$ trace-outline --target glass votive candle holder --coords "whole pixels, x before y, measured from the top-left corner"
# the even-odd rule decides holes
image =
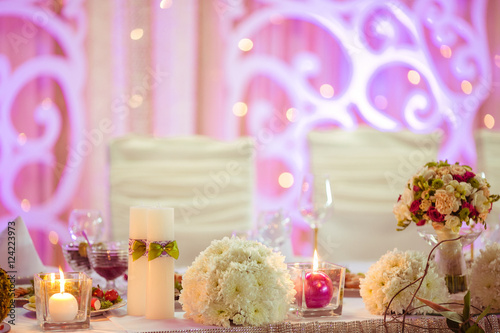
[[[92,284],[92,280],[85,272],[69,272],[65,273],[43,273],[34,275],[34,283],[36,303],[36,314],[38,323],[42,330],[66,330],[89,329],[90,323]]]
[[[297,293],[294,301],[291,306],[292,313],[299,317],[315,317],[340,316],[342,312],[345,278],[346,268],[341,266],[326,262],[319,262],[317,268],[313,268],[313,263],[292,263],[288,264],[288,269]]]

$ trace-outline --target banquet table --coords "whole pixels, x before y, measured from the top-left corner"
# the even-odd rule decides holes
[[[383,321],[383,316],[373,315],[366,310],[362,299],[358,297],[348,297],[344,299],[342,316],[334,317],[301,319],[291,315],[284,322],[255,327],[242,327],[234,326],[227,328],[212,326],[205,326],[184,318],[181,309],[176,310],[174,319],[164,320],[148,320],[143,317],[128,316],[126,306],[106,312],[100,316],[92,317],[90,332],[131,332],[152,333],[175,332],[206,333],[231,332],[344,332],[401,332],[401,324],[389,324],[384,328]],[[434,331],[444,332],[448,331],[444,317],[429,315],[407,317],[405,332],[425,332]],[[20,307],[16,307],[15,325],[11,325],[13,332],[41,332],[36,320],[35,313]],[[500,316],[494,315],[489,315],[481,321],[487,332],[500,332]]]

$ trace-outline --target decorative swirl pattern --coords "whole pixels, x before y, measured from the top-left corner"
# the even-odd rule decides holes
[[[278,159],[298,181],[308,165],[306,140],[309,130],[327,124],[351,130],[358,125],[360,117],[368,125],[384,131],[396,131],[407,128],[415,132],[430,132],[443,127],[451,138],[442,144],[439,158],[458,160],[465,156],[467,163],[475,164],[475,150],[473,141],[463,142],[472,138],[471,124],[481,103],[487,95],[478,91],[490,90],[491,83],[485,22],[486,1],[482,0],[464,3],[441,0],[416,0],[410,8],[404,1],[383,2],[367,0],[349,1],[329,1],[325,0],[291,1],[259,0],[260,6],[237,19],[228,17],[234,28],[229,36],[225,70],[228,84],[228,111],[237,102],[245,100],[250,107],[247,120],[248,130],[260,142],[259,156],[263,160]],[[277,53],[265,48],[245,54],[236,47],[240,39],[247,37],[260,42],[262,29],[287,29],[282,25],[275,25],[276,17],[283,21],[308,23],[318,29],[308,31],[326,31],[334,43],[338,43],[342,51],[341,60],[333,67],[334,77],[340,75],[336,69],[347,69],[347,86],[336,88],[334,98],[323,98],[314,82],[333,60],[310,50],[291,49],[289,54]],[[296,119],[287,123],[284,130],[271,132],[271,137],[264,141],[259,140],[266,117],[271,122],[274,116],[272,110],[280,107],[272,96],[256,96],[248,93],[251,81],[260,76],[264,76],[273,81],[285,94],[290,106],[298,110]],[[377,74],[384,68],[416,71],[416,78],[406,84],[399,78],[397,85],[405,85],[403,97],[390,95],[390,88],[383,100],[389,99],[387,103],[381,103],[383,108],[374,105],[371,96],[382,86],[391,84],[390,79],[377,80]],[[265,197],[258,204],[260,208],[289,207],[291,212],[300,181],[295,182],[291,191],[281,191],[276,197]],[[285,33],[284,47],[293,41],[294,34]],[[472,86],[472,91],[465,91],[460,83],[466,79]],[[400,104],[400,109],[389,111],[384,104]],[[440,48],[449,49],[450,54],[440,55]],[[471,19],[460,17],[461,13],[471,13]],[[235,120],[227,126],[238,127]],[[308,37],[325,38],[319,34]],[[450,72],[455,80],[448,78]]]
[[[83,88],[85,80],[85,60],[84,41],[86,28],[84,23],[86,18],[82,0],[70,1],[61,8],[55,3],[48,4],[37,1],[0,2],[0,17],[17,18],[20,29],[12,28],[8,34],[10,43],[6,53],[0,55],[0,95],[2,99],[0,106],[0,131],[2,135],[0,154],[0,199],[8,212],[1,220],[9,220],[18,215],[24,215],[27,226],[32,230],[47,230],[47,221],[52,229],[62,236],[67,234],[65,223],[58,218],[74,198],[83,165],[79,163],[69,168],[70,152],[78,151],[78,144],[83,140]],[[15,187],[25,167],[45,165],[47,170],[54,170],[58,179],[52,180],[41,177],[49,182],[56,181],[57,185],[51,196],[42,198],[41,202],[32,202],[23,204],[24,199],[17,196]],[[26,136],[15,120],[23,117],[22,127],[30,121],[18,113],[31,114],[30,110],[17,110],[15,103],[22,98],[24,88],[42,81],[52,83],[55,89],[38,89],[41,93],[48,92],[41,103],[34,105],[34,125],[42,131],[38,136]],[[52,53],[36,54],[19,64],[14,64],[18,53],[24,47],[39,43],[37,37],[43,34],[51,37],[53,43],[60,47],[63,55]],[[63,144],[67,148],[68,156],[66,165],[58,163],[55,154],[57,144]],[[62,109],[52,100],[51,92],[58,88],[63,94],[64,100]],[[66,113],[69,137],[67,142],[60,142],[63,125],[62,112]],[[34,194],[40,184],[21,183],[21,187],[29,187]],[[45,37],[42,42],[45,49],[48,45]]]

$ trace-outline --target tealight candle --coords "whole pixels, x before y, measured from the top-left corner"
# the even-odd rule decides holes
[[[332,282],[329,276],[323,272],[318,271],[318,258],[316,250],[314,251],[313,270],[314,271],[305,273],[304,294],[307,308],[321,308],[327,306],[330,302],[333,296],[333,287]]]
[[[55,294],[50,297],[49,302],[48,308],[51,319],[55,322],[63,322],[72,321],[76,316],[78,312],[78,303],[76,299],[73,295],[69,293],[65,293],[65,283],[64,274],[60,268],[60,293]],[[56,279],[54,274],[51,275],[52,283]]]

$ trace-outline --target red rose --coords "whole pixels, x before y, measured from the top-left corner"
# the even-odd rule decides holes
[[[441,214],[436,208],[431,206],[428,211],[427,213],[433,222],[444,222],[445,220],[445,215]]]
[[[409,209],[411,213],[417,213],[420,208],[421,200],[414,200],[411,204],[410,209]]]
[[[417,226],[421,226],[425,225],[426,221],[427,220],[423,219],[416,223],[417,224]]]

